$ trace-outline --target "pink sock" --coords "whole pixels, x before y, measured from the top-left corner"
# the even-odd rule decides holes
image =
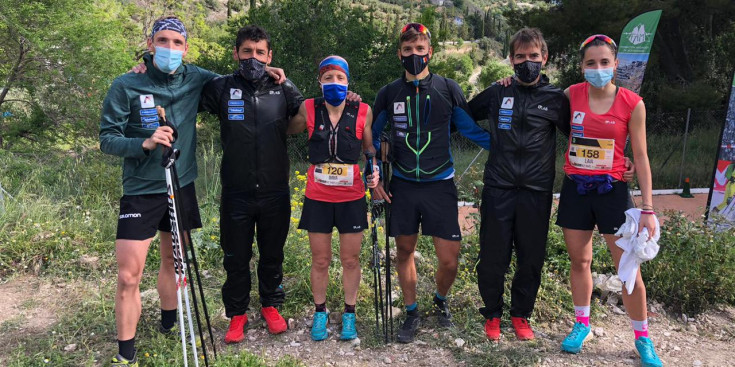
[[[631,320],[632,325],[634,332],[635,338],[636,340],[641,337],[648,337],[648,322],[646,318],[645,320],[641,321]]]
[[[590,323],[589,324],[590,314],[590,306],[574,306],[576,321],[583,324],[587,327],[589,327]]]

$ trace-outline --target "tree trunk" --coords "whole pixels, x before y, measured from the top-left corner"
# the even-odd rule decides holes
[[[10,88],[13,84],[17,78],[21,71],[21,66],[29,49],[25,45],[25,40],[21,35],[19,38],[19,52],[17,60],[10,72],[5,84],[0,92],[0,107],[4,103]]]

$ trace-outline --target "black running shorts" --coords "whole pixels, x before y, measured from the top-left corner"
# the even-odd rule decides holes
[[[301,219],[298,228],[311,232],[320,233],[331,233],[336,226],[339,233],[356,233],[368,228],[367,217],[367,205],[365,197],[352,201],[334,203],[314,200],[304,197]]]
[[[613,188],[609,193],[599,194],[594,190],[584,195],[578,194],[575,181],[565,176],[562,186],[556,223],[560,227],[579,230],[593,230],[596,224],[600,234],[614,234],[625,221],[625,211],[634,206],[629,193],[627,183],[620,181],[612,182]]]
[[[124,195],[120,200],[120,211],[116,239],[143,240],[155,237],[156,231],[171,232],[171,226],[168,208],[168,194],[163,193],[159,194],[133,195]],[[196,196],[194,182],[180,189],[179,205],[181,213],[178,213],[184,231],[202,227]]]
[[[461,241],[461,234],[458,220],[457,191],[453,179],[449,179],[436,181],[414,182],[394,177],[390,184],[390,190],[392,202],[390,216],[390,236],[410,235],[417,234],[421,223],[422,235],[433,236],[452,241]]]

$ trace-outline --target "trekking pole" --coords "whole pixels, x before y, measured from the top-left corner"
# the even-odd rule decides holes
[[[384,204],[385,232],[385,265],[386,269],[385,274],[386,281],[385,292],[385,296],[386,302],[385,307],[385,314],[388,320],[384,324],[384,341],[387,343],[393,339],[393,325],[392,298],[390,244],[390,205],[386,200]],[[382,133],[380,142],[382,163],[383,165],[383,180],[385,192],[388,194],[391,174],[390,171],[389,153],[390,145],[390,136],[386,133]],[[388,330],[388,323],[390,326],[390,330]]]
[[[375,334],[376,332],[376,338],[380,338],[381,322],[385,325],[385,312],[383,300],[383,295],[380,258],[380,250],[378,245],[377,220],[380,214],[384,200],[371,200],[371,230],[372,252],[371,266],[373,271],[374,304],[376,324]],[[374,155],[370,153],[366,153],[366,164],[368,175],[373,175],[374,173],[372,164]],[[383,340],[387,337],[384,333]]]
[[[191,236],[190,231],[186,231],[187,239],[191,247],[192,264],[193,264],[200,295],[201,301],[209,336],[212,349],[214,355],[214,359],[217,359],[217,353],[210,320],[203,288],[197,260],[196,259],[193,242]],[[205,358],[205,365],[208,366],[207,355],[203,340],[203,333],[199,325],[199,331]],[[197,322],[200,324],[198,313],[195,306],[195,311],[197,314]]]
[[[177,288],[177,301],[184,366],[188,367],[188,357],[186,345],[186,337],[182,299],[182,293],[184,303],[186,307],[186,318],[188,322],[189,336],[195,367],[199,366],[197,349],[192,320],[188,288],[187,269],[190,277],[191,272],[187,268],[188,259],[186,257],[181,241],[183,237],[180,216],[180,206],[178,201],[179,189],[175,164],[180,152],[177,148],[164,148],[162,165],[165,169],[167,187],[168,205],[170,220],[175,273]],[[157,105],[157,110],[163,124],[172,128],[174,141],[178,136],[177,131],[173,125],[167,123],[164,109]],[[206,357],[204,363],[208,363]]]

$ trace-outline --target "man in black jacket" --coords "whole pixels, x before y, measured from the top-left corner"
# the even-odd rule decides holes
[[[541,278],[541,271],[545,257],[555,171],[556,128],[568,135],[570,131],[569,103],[562,90],[550,84],[548,78],[540,72],[548,57],[547,47],[540,30],[524,28],[514,35],[510,42],[509,58],[516,72],[511,85],[493,84],[470,101],[469,105],[475,120],[488,120],[491,134],[491,149],[485,168],[481,210],[480,259],[477,268],[479,289],[485,305],[480,311],[486,319],[485,332],[490,340],[500,339],[500,319],[502,315],[504,280],[514,246],[516,251],[517,265],[511,289],[511,318],[517,337],[522,340],[531,340],[534,336],[527,319],[531,316]]]
[[[262,314],[271,333],[277,334],[287,330],[287,324],[277,309],[284,301],[285,293],[281,285],[284,254],[283,250],[289,228],[290,211],[289,188],[289,161],[286,144],[286,135],[290,124],[297,124],[299,106],[305,98],[289,79],[279,85],[265,73],[265,68],[273,59],[269,36],[261,27],[247,26],[238,31],[233,57],[240,65],[235,73],[217,78],[205,85],[199,108],[219,116],[223,155],[221,169],[222,190],[220,211],[221,241],[227,278],[221,290],[227,317],[231,318],[230,327],[225,336],[225,343],[236,343],[244,340],[243,330],[248,321],[246,313],[250,299],[251,279],[249,264],[252,256],[252,246],[257,225],[257,243],[260,255],[257,271]]]
[[[535,338],[528,320],[532,313],[541,279],[541,272],[545,258],[555,172],[556,146],[556,128],[567,136],[571,133],[569,102],[561,89],[549,84],[549,79],[540,72],[548,58],[548,49],[542,34],[538,29],[523,28],[510,39],[510,60],[515,72],[513,79],[491,85],[468,103],[475,121],[488,119],[490,128],[491,148],[485,168],[481,210],[480,259],[477,265],[478,285],[485,306],[479,310],[486,319],[485,332],[490,340],[500,339],[500,319],[502,315],[504,281],[514,246],[516,251],[517,265],[511,289],[511,321],[518,339],[529,340]],[[635,171],[626,158],[627,171],[624,178],[630,181]]]

